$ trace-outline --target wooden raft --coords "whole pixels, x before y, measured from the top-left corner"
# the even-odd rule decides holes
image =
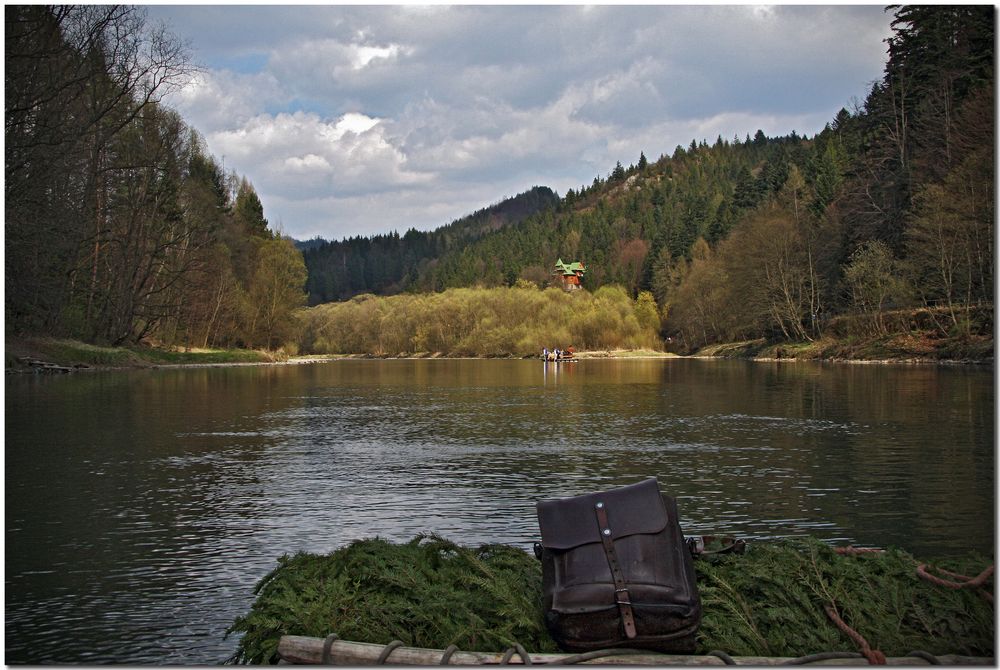
[[[650,652],[643,654],[608,656],[582,661],[580,664],[672,666],[720,666],[726,663],[718,656],[672,655]],[[285,635],[279,640],[278,653],[284,662],[294,664],[322,664],[325,640],[321,638]],[[329,657],[332,665],[375,665],[386,649],[386,645],[347,641],[337,639],[330,646]],[[446,650],[399,646],[393,649],[385,661],[387,665],[439,665]],[[456,651],[450,656],[449,665],[501,665],[505,655],[501,652]],[[995,659],[952,655],[936,656],[942,665],[972,665],[995,666]],[[784,664],[793,659],[781,657],[747,657],[731,657],[737,665],[767,666]],[[529,654],[532,664],[560,664],[577,655],[556,653]],[[928,666],[929,661],[919,657],[892,657],[886,659],[888,665],[911,666]],[[869,665],[864,657],[821,660],[810,665]],[[512,665],[523,665],[523,659],[514,653],[507,662]]]

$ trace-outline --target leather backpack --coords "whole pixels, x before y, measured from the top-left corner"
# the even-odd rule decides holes
[[[655,477],[639,483],[602,492],[561,499],[543,500],[536,503],[542,542],[535,547],[542,564],[545,624],[558,645],[568,652],[582,652],[619,646],[673,653],[692,653],[695,648],[695,636],[701,620],[701,607],[691,555],[679,527],[676,500],[660,493]]]

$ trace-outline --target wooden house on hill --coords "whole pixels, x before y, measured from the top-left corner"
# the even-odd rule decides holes
[[[557,262],[554,270],[552,274],[559,280],[564,290],[575,290],[581,288],[581,280],[586,271],[583,263],[579,261],[568,263],[564,263],[560,258]]]

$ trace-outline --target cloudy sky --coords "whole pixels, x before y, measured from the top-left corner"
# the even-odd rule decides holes
[[[891,16],[879,6],[281,6],[173,6],[148,6],[151,21],[164,20],[175,34],[188,42],[202,74],[168,101],[206,138],[211,153],[255,184],[270,222],[292,237],[338,239],[351,235],[433,228],[540,184],[564,193],[608,174],[617,162],[636,163],[641,150],[651,161],[693,140],[741,137],[761,129],[769,136],[820,131],[839,109],[865,97],[870,84],[881,76]]]

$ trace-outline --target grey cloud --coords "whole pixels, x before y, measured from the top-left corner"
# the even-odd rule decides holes
[[[325,236],[408,227],[386,221],[398,215],[421,226],[439,225],[465,213],[455,207],[479,207],[535,184],[579,186],[610,170],[617,159],[628,165],[642,150],[651,158],[697,139],[731,138],[761,128],[770,134],[815,132],[854,96],[864,97],[869,82],[881,75],[889,18],[880,7],[614,6],[305,6],[150,7],[150,14],[169,20],[178,34],[190,38],[200,61],[230,63],[252,54],[267,54],[263,72],[248,75],[217,69],[207,73],[205,86],[191,88],[174,102],[193,125],[204,132],[214,153],[226,153],[228,164],[250,177],[291,233],[326,226]],[[329,142],[327,133],[349,112],[380,119],[378,127],[355,138]],[[311,114],[290,123],[295,101],[305,101]]]
[[[275,218],[269,215],[269,220],[282,222],[287,230],[302,240],[318,236],[330,239],[354,235],[373,235],[396,230],[402,234],[411,227],[426,230],[443,225],[483,207],[528,189],[539,183],[521,180],[504,180],[488,184],[445,186],[433,191],[422,189],[403,189],[382,197],[363,194],[344,196],[326,195],[307,199],[261,194],[265,212],[280,212]],[[297,222],[294,228],[289,225],[292,221]]]

